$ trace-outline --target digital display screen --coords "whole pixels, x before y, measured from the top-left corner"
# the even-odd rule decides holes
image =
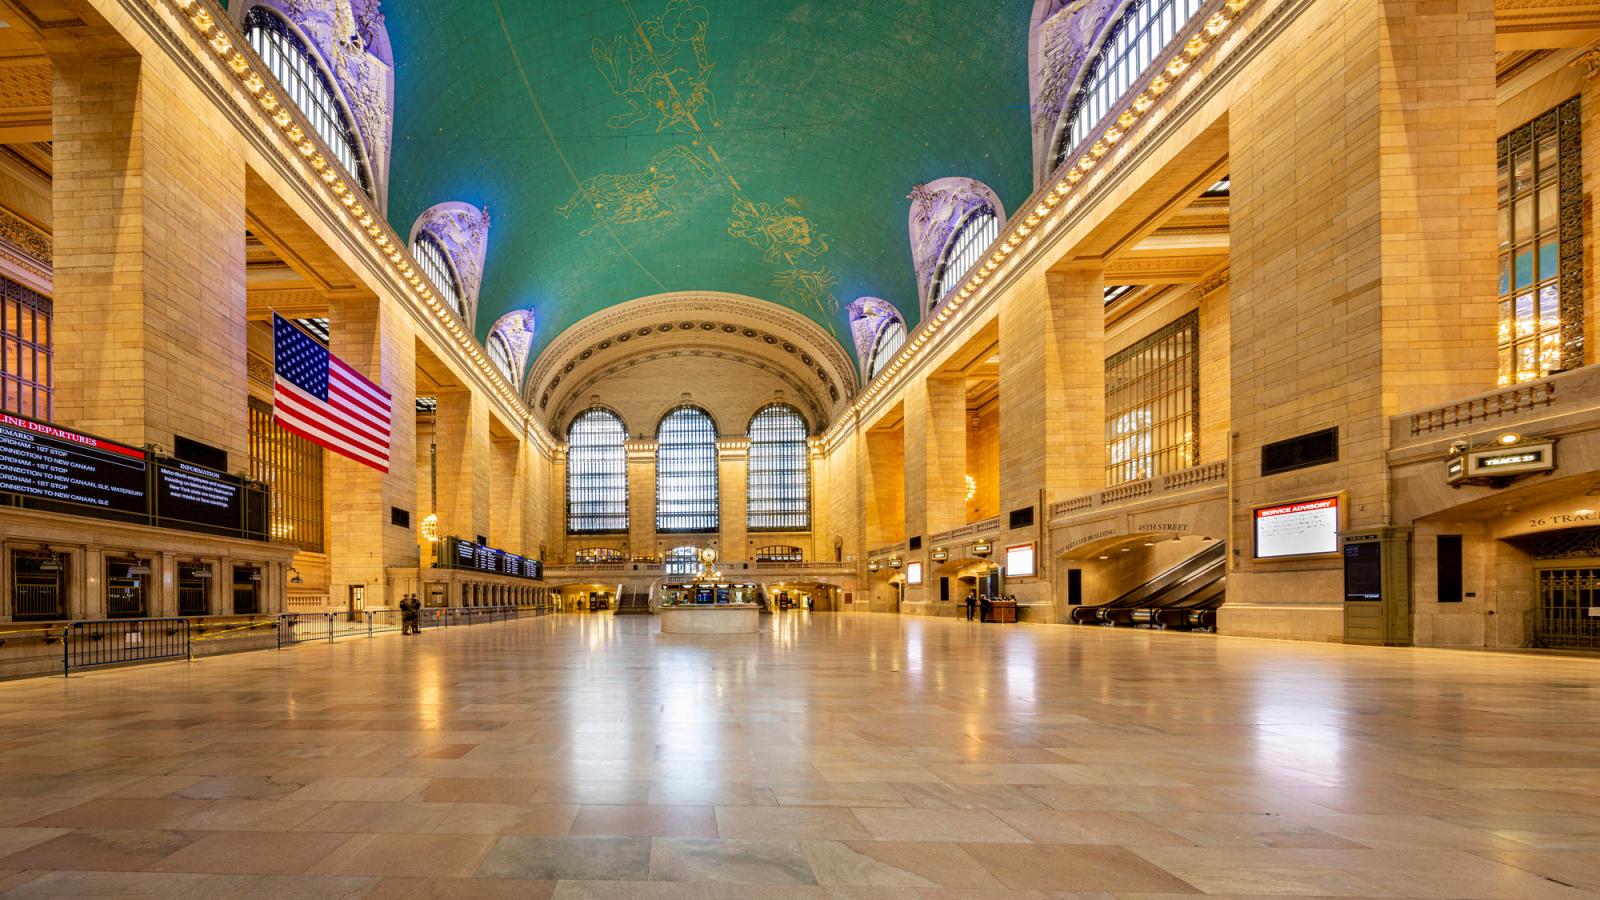
[[[1007,546],[1005,557],[1005,574],[1007,578],[1024,577],[1033,577],[1036,573],[1036,560],[1035,545],[1031,543]]]
[[[44,501],[86,507],[88,512],[101,511],[141,515],[147,513],[147,465],[145,451],[36,421],[0,412],[0,490]]]
[[[452,568],[475,570],[495,574],[537,580],[542,579],[542,562],[457,538],[448,538],[446,550],[441,556],[441,565]]]
[[[1254,513],[1255,557],[1260,558],[1289,557],[1339,553],[1339,499],[1335,496],[1281,505],[1257,508]]]
[[[1348,543],[1344,548],[1344,578],[1346,602],[1369,602],[1382,600],[1382,545],[1376,541]]]
[[[240,534],[243,521],[243,485],[238,478],[206,468],[174,460],[158,460],[156,467],[156,512],[159,524],[170,527],[174,525],[230,534]]]

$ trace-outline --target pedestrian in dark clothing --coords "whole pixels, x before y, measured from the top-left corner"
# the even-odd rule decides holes
[[[402,634],[420,634],[420,601],[413,595],[409,595],[400,602],[403,621]]]
[[[977,602],[977,596],[975,591],[969,591],[965,599],[967,614],[967,621],[973,621],[975,617]]]

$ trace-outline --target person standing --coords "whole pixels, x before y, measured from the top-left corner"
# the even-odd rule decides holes
[[[403,635],[415,634],[420,633],[420,602],[415,595],[408,595],[400,602],[400,608],[402,612],[403,626],[402,631]]]
[[[975,590],[968,592],[965,601],[968,621],[973,621],[975,617],[977,602],[977,595]]]

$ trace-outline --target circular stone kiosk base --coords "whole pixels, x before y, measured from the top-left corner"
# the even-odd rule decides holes
[[[760,607],[755,604],[715,604],[663,607],[659,609],[661,632],[675,634],[753,634],[759,632]]]

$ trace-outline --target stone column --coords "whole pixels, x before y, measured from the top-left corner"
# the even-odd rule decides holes
[[[401,598],[388,595],[387,570],[419,565],[418,528],[428,509],[418,509],[415,336],[408,316],[392,300],[339,298],[330,304],[330,350],[391,394],[392,436],[387,474],[329,451],[323,452],[325,489],[330,499],[325,543],[329,559],[331,604],[339,609],[348,605],[351,585],[364,585],[366,608],[395,607]],[[394,526],[392,511],[395,507],[410,512],[410,526]]]
[[[749,456],[747,442],[738,441],[724,449],[719,440],[718,461],[718,480],[720,549],[719,558],[729,562],[746,562],[752,560],[748,538],[747,517]]]
[[[923,482],[925,486],[926,529],[928,534],[949,530],[966,523],[965,478],[968,473],[967,455],[966,380],[962,376],[934,375],[926,381],[925,449],[923,459]]]
[[[1234,633],[1327,640],[1343,634],[1342,574],[1339,559],[1256,561],[1251,544],[1252,506],[1343,493],[1349,529],[1408,524],[1391,521],[1387,426],[1392,415],[1487,389],[1495,382],[1495,90],[1494,3],[1490,1],[1344,0],[1311,6],[1252,66],[1249,89],[1238,93],[1229,112],[1231,203],[1230,333],[1235,445],[1230,465],[1233,494],[1228,601],[1220,615],[1221,629]],[[1333,427],[1339,428],[1338,462],[1262,477],[1262,445]],[[1285,116],[1285,109],[1318,110],[1316,116]]]
[[[863,496],[865,507],[866,551],[903,539],[905,523],[904,482],[905,475],[903,431],[898,429],[874,429],[866,432],[864,441],[865,463],[862,467]]]
[[[188,79],[161,61],[109,54],[53,59],[53,172],[55,417],[59,422],[135,445],[159,443],[170,452],[177,434],[226,450],[232,471],[248,467],[243,145],[237,130]]]
[[[1051,273],[1016,287],[1001,298],[999,313],[999,510],[1002,532],[995,559],[1006,544],[1037,541],[1035,579],[1007,580],[1006,591],[1017,596],[1020,604],[1052,604],[1031,616],[1055,621],[1064,599],[1064,587],[1051,592],[1052,562],[1046,525],[1049,503],[1097,490],[1104,485],[1104,301],[1102,276],[1097,270]],[[1009,529],[1010,512],[1033,507],[1033,525]]]
[[[493,485],[493,466],[487,401],[470,390],[441,390],[438,395],[437,427],[440,534],[472,540],[489,535],[491,522],[490,507]]]
[[[655,552],[656,528],[656,509],[655,442],[629,442],[627,459],[629,506],[628,552],[637,555],[647,555]]]
[[[490,542],[492,546],[516,554],[524,553],[524,522],[527,510],[525,458],[522,442],[514,437],[492,436],[490,444],[492,463],[492,483],[488,505]]]

